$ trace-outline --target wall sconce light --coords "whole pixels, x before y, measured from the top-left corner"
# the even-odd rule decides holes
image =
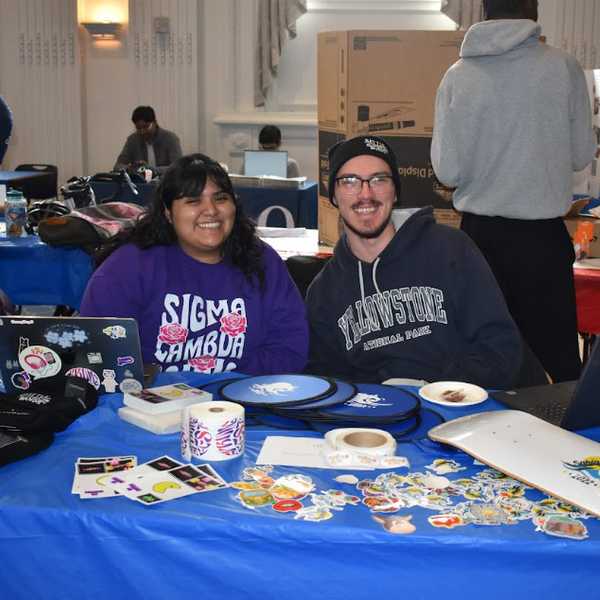
[[[125,32],[126,25],[128,22],[128,0],[77,0],[77,7],[78,21],[80,25],[86,29],[94,41],[101,41],[105,40],[114,41],[119,41]]]
[[[99,40],[115,40],[121,35],[123,28],[122,23],[108,22],[84,22],[80,24],[88,31],[92,38]]]

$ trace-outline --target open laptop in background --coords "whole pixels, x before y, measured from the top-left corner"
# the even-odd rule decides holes
[[[569,430],[581,429],[600,425],[600,343],[596,342],[580,376],[579,380],[524,388],[508,391],[492,393],[493,398],[510,408],[529,413],[553,424]]]
[[[84,378],[102,393],[125,391],[139,391],[143,388],[144,374],[137,321],[127,318],[58,317],[2,316],[0,320],[0,370],[5,391],[10,394],[19,393],[29,388],[31,381],[58,376],[73,375]]]
[[[273,176],[287,178],[288,153],[286,151],[244,150],[244,175],[249,176]]]

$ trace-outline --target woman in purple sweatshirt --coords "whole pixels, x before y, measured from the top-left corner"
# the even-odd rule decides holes
[[[165,371],[194,371],[209,373],[236,370],[249,374],[300,372],[305,365],[308,346],[307,323],[303,301],[284,264],[273,249],[257,238],[254,225],[244,213],[227,174],[217,162],[202,154],[193,154],[177,160],[163,176],[152,206],[132,231],[118,241],[116,250],[109,255],[94,273],[88,284],[80,310],[82,316],[134,317],[138,322],[144,363],[159,363]]]

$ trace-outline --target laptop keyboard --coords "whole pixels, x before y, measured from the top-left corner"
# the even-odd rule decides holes
[[[541,402],[536,404],[530,412],[534,415],[548,422],[555,424],[560,424],[568,407],[568,403],[550,402],[545,403]]]

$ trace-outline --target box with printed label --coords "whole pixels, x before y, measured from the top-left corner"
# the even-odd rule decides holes
[[[442,208],[449,208],[440,195],[440,187],[434,175],[429,156],[434,116],[435,95],[440,82],[447,69],[457,60],[464,32],[448,31],[391,31],[351,31],[323,32],[318,35],[318,110],[319,132],[319,195],[322,200],[328,200],[327,188],[329,172],[328,149],[338,141],[360,135],[372,134],[384,137],[393,148],[397,156],[400,176],[402,183],[401,200],[403,207],[432,205]],[[337,211],[332,211],[326,202],[319,201],[319,226],[321,242],[334,243],[339,236]]]

